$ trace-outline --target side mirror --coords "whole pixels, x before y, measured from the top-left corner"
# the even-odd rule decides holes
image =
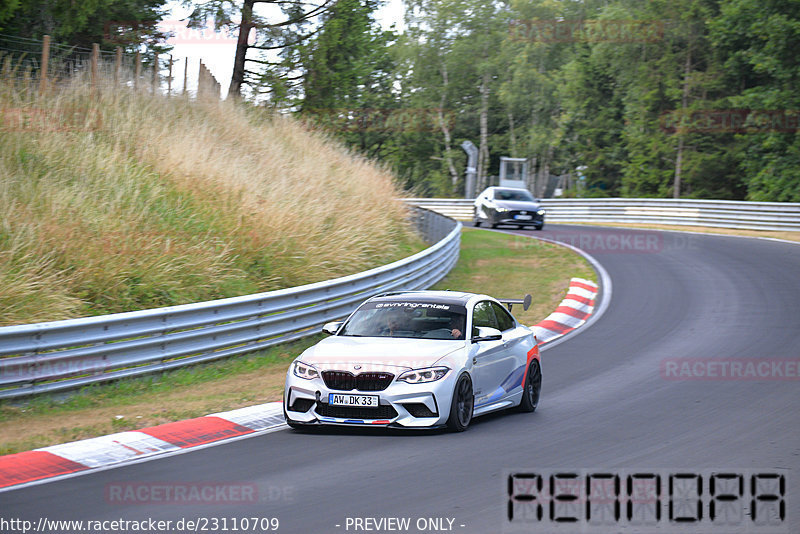
[[[329,322],[325,324],[322,328],[322,332],[329,335],[335,335],[341,326],[344,321],[335,321],[333,322]]]
[[[478,331],[477,336],[473,336],[471,340],[473,343],[483,341],[494,341],[502,339],[502,333],[497,329],[489,327],[477,327]]]

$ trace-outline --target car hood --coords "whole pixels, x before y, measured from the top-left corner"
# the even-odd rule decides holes
[[[507,201],[495,200],[494,203],[497,207],[505,208],[511,210],[521,210],[536,211],[540,209],[540,204],[535,202],[527,201]]]
[[[304,362],[314,366],[319,370],[342,370],[362,372],[398,372],[410,369],[417,369],[432,366],[443,357],[466,346],[466,342],[462,340],[439,340],[404,338],[332,336],[305,351],[299,358]],[[357,364],[361,369],[353,369]]]

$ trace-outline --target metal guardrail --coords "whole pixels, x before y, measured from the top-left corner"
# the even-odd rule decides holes
[[[781,230],[800,231],[800,203],[756,202],[741,201],[627,198],[593,198],[589,199],[542,199],[541,204],[547,211],[545,221],[553,223],[575,223],[584,222],[607,223],[634,223],[678,225],[761,230]],[[403,199],[411,205],[424,207],[458,220],[473,220],[473,199]]]
[[[286,289],[214,301],[54,322],[0,327],[0,399],[71,389],[93,383],[153,373],[254,351],[317,333],[324,323],[347,315],[369,296],[390,291],[428,288],[445,276],[458,261],[461,224],[434,212],[417,208],[413,210],[415,224],[425,239],[436,244],[421,252],[399,261],[364,272],[327,281]]]

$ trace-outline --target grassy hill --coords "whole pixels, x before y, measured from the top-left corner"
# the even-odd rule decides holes
[[[0,326],[117,312],[228,297],[323,280],[384,264],[416,251],[421,244],[405,221],[405,212],[390,174],[290,119],[245,106],[156,96],[117,87],[94,92],[77,82],[40,97],[35,90],[0,82]]]

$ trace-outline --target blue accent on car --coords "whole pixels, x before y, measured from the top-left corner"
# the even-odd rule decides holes
[[[500,387],[506,392],[510,391],[516,387],[521,386],[523,377],[525,373],[525,365],[522,365],[513,371],[503,382]]]
[[[525,371],[525,365],[522,365],[514,370],[491,395],[486,401],[476,406],[477,407],[481,407],[494,402],[505,396],[510,391],[521,384]]]

